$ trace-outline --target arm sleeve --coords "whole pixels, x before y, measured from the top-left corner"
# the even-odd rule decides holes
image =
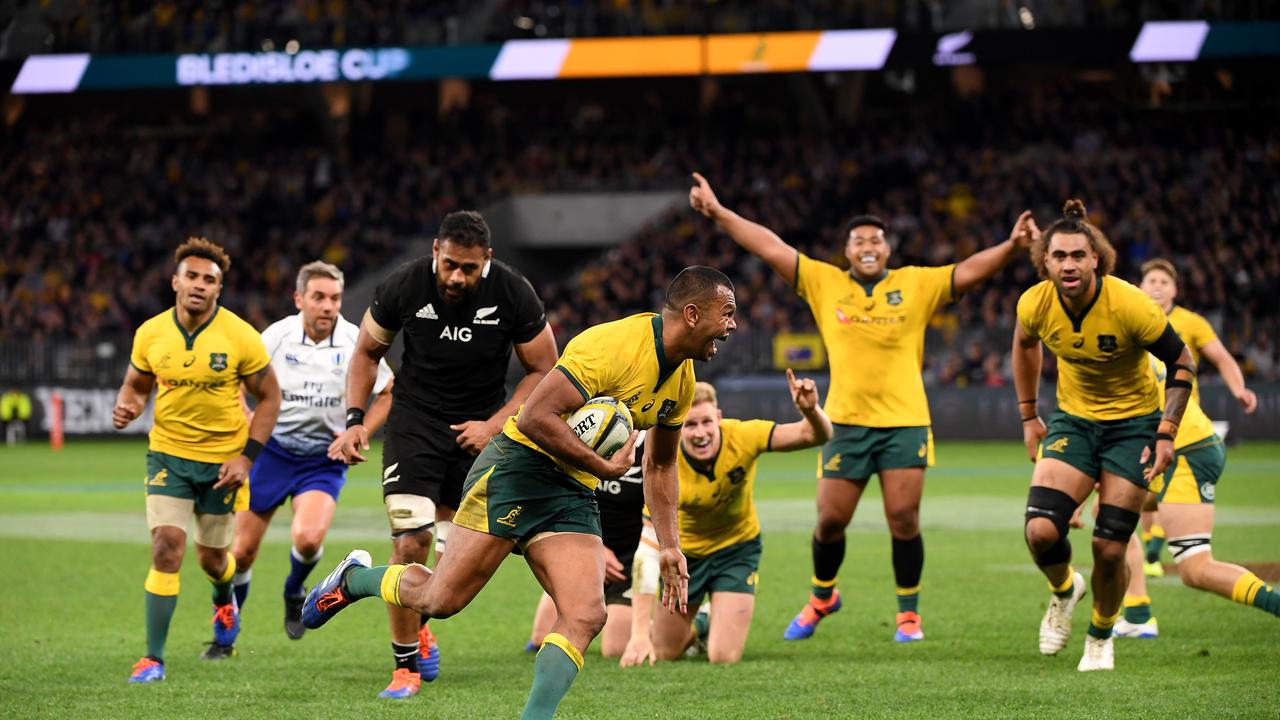
[[[149,375],[155,374],[146,357],[146,348],[148,344],[150,334],[147,323],[139,327],[135,333],[130,355],[130,364],[139,372]]]
[[[1150,297],[1133,287],[1128,296],[1130,301],[1124,304],[1130,333],[1137,345],[1150,349],[1159,341],[1166,332],[1172,333],[1174,338],[1178,339],[1176,332],[1172,328],[1164,311]],[[1179,338],[1177,352],[1169,359],[1152,349],[1152,353],[1169,364],[1176,359],[1182,344]]]
[[[1145,346],[1148,351],[1167,366],[1172,365],[1178,360],[1185,345],[1172,326],[1166,320],[1164,331],[1155,341]]]
[[[758,455],[770,450],[771,442],[776,423],[771,420],[756,419],[742,422],[741,429],[748,441],[747,445]]]
[[[513,335],[513,342],[517,344],[527,343],[537,337],[546,325],[545,309],[540,299],[529,281],[522,277],[516,279],[515,293],[517,313]]]
[[[811,304],[820,296],[820,289],[827,264],[812,259],[797,251],[795,279],[795,290],[797,294]]]
[[[929,299],[930,314],[941,306],[955,301],[954,278],[956,264],[936,267],[912,267],[911,271],[916,276],[916,285],[925,297]]]
[[[393,332],[398,332],[402,327],[401,314],[409,272],[409,266],[403,266],[385,279],[375,288],[373,300],[368,311],[372,318],[379,326]]]
[[[1198,353],[1202,352],[1205,347],[1219,339],[1214,329],[1207,319],[1195,313],[1193,316],[1193,324],[1192,337],[1184,340]]]
[[[261,341],[267,352],[269,357],[274,357],[274,352],[283,340],[285,332],[283,322],[277,322],[267,327],[261,334]]]

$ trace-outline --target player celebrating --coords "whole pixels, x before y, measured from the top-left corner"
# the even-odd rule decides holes
[[[688,576],[676,526],[678,432],[692,403],[695,379],[692,359],[708,360],[716,354],[715,341],[726,340],[734,328],[735,297],[729,279],[714,269],[698,266],[684,269],[669,285],[662,314],[645,313],[589,328],[569,343],[554,372],[543,378],[519,412],[479,455],[469,475],[448,551],[433,573],[420,565],[368,567],[369,554],[356,550],[308,595],[303,615],[308,627],[319,627],[352,601],[373,595],[432,617],[448,617],[465,607],[517,545],[560,613],[552,631],[544,640],[536,660],[533,685],[522,718],[550,718],[583,664],[582,652],[605,624],[603,559],[598,509],[592,493],[598,482],[619,477],[633,465],[635,434],[609,459],[602,458],[576,436],[563,420],[594,396],[610,396],[629,406],[636,429],[658,428],[647,435],[643,477],[645,495],[660,544],[665,606],[684,613]]]
[[[834,438],[824,446],[817,495],[818,521],[812,545],[814,571],[811,598],[783,635],[788,641],[810,638],[820,620],[841,608],[836,575],[845,555],[845,531],[872,474],[879,475],[890,533],[898,608],[895,639],[904,643],[924,638],[918,608],[924,549],[919,526],[919,509],[926,466],[933,463],[930,417],[921,374],[925,329],[935,310],[995,274],[1027,246],[1029,212],[1020,217],[1010,239],[955,264],[932,268],[911,266],[888,270],[890,248],[882,219],[865,215],[854,217],[843,232],[844,254],[851,266],[847,272],[798,252],[769,229],[745,219],[721,205],[705,178],[694,172],[697,185],[690,190],[690,206],[715,222],[745,249],[764,260],[809,304],[830,357],[831,383],[825,410],[834,424]]]
[[[723,419],[712,384],[701,382],[696,386],[693,404],[682,426],[679,465],[680,496],[679,513],[681,548],[687,554],[689,573],[689,608],[695,613],[707,593],[711,600],[707,655],[711,663],[735,663],[741,659],[753,615],[758,568],[761,555],[760,526],[753,501],[757,459],[765,452],[797,450],[821,445],[832,437],[832,424],[818,404],[817,388],[811,379],[796,380],[790,368],[786,373],[792,400],[804,419],[782,425],[770,420]],[[660,614],[653,626],[653,652],[657,659],[677,659],[691,642],[692,611],[678,615]],[[641,659],[648,632],[637,639],[636,655]],[[636,597],[637,613],[652,605],[648,598]],[[636,622],[636,628],[647,628],[649,624]]]
[[[298,272],[294,302],[300,312],[272,324],[261,334],[281,387],[282,404],[275,428],[251,475],[252,489],[248,509],[237,513],[234,549],[237,571],[233,579],[238,608],[243,611],[249,590],[252,566],[274,513],[287,499],[292,499],[290,571],[284,583],[285,631],[292,640],[301,638],[305,630],[300,618],[305,579],[323,554],[323,540],[329,528],[346,473],[346,464],[327,455],[344,425],[346,371],[359,329],[340,315],[344,284],[343,273],[333,264],[317,261],[304,265]],[[365,422],[371,433],[381,426],[390,405],[391,370],[380,360],[374,392],[379,394]]]
[[[248,472],[274,427],[280,405],[280,390],[259,334],[247,323],[217,303],[230,260],[222,247],[202,238],[191,238],[177,248],[171,284],[176,294],[175,306],[147,320],[136,331],[128,368],[113,410],[113,425],[121,430],[142,413],[152,389],[158,386],[145,477],[147,519],[152,539],[152,564],[144,584],[147,652],[133,667],[130,683],[147,683],[165,679],[164,648],[179,589],[179,571],[185,551],[187,521],[195,514],[194,540],[199,563],[213,585],[213,642],[203,656],[206,660],[230,657],[239,627],[239,615],[231,586],[236,560],[228,550],[233,536],[233,511],[246,502]],[[252,424],[247,423],[241,408],[239,390],[242,382],[257,402]]]
[[[1212,327],[1206,319],[1194,312],[1175,304],[1178,293],[1176,268],[1167,260],[1158,257],[1143,264],[1141,288],[1161,306],[1175,330],[1187,345],[1198,366],[1202,355],[1215,365],[1233,395],[1241,404],[1246,414],[1252,414],[1257,406],[1257,398],[1254,392],[1246,387],[1243,374],[1238,364],[1218,338]],[[1142,524],[1146,544],[1147,564],[1144,568],[1145,573],[1155,576],[1163,575],[1163,569],[1158,560],[1165,539],[1165,529],[1154,522],[1154,511],[1144,509]],[[1199,405],[1199,384],[1193,380],[1192,404]],[[1184,428],[1180,428],[1180,433],[1175,442],[1175,448],[1182,448]]]
[[[453,212],[443,219],[430,256],[403,264],[376,288],[372,305],[364,316],[347,376],[347,426],[335,451],[348,463],[363,462],[371,429],[366,425],[365,404],[374,388],[378,365],[398,333],[404,334],[404,352],[387,424],[382,487],[393,540],[392,564],[426,562],[435,529],[438,563],[470,464],[556,362],[556,345],[541,303],[528,281],[514,269],[492,258],[489,229],[479,212]],[[433,680],[439,672],[439,650],[424,618],[402,607],[388,607],[395,664],[392,681],[380,696],[403,699],[418,694],[420,680]],[[513,347],[526,373],[505,404],[505,378]]]
[[[1170,537],[1169,542],[1179,574],[1184,584],[1280,615],[1280,595],[1253,573],[1241,567],[1213,559],[1210,543],[1214,521],[1213,505],[1217,483],[1226,464],[1223,443],[1199,403],[1198,384],[1193,380],[1192,395],[1174,440],[1174,459],[1162,477],[1153,477],[1150,489],[1158,497],[1160,517]],[[1217,366],[1227,384],[1248,415],[1256,409],[1256,395],[1246,387],[1238,364],[1218,339],[1206,319],[1173,303],[1177,295],[1177,272],[1170,261],[1155,258],[1143,264],[1141,289],[1158,303],[1197,361],[1201,353]],[[1142,552],[1136,536],[1130,538],[1128,555],[1130,580],[1124,603],[1124,615],[1115,625],[1115,636],[1151,638],[1158,636],[1158,623],[1153,616],[1142,566]],[[1153,370],[1161,380],[1167,374],[1163,365],[1153,362]]]
[[[1076,508],[1099,483],[1099,507],[1094,533],[1093,612],[1079,671],[1110,670],[1114,667],[1112,632],[1128,580],[1124,557],[1149,481],[1164,472],[1173,457],[1173,442],[1191,392],[1196,367],[1190,353],[1157,305],[1137,288],[1111,275],[1116,253],[1102,231],[1087,222],[1083,203],[1073,199],[1065,204],[1064,215],[1041,235],[1033,224],[1032,261],[1043,280],[1019,298],[1012,351],[1013,371],[1028,454],[1035,464],[1026,513],[1026,541],[1035,561],[1048,580],[1053,596],[1040,628],[1040,653],[1053,656],[1065,646],[1071,634],[1071,611],[1086,592],[1083,577],[1072,569],[1067,527]],[[1036,412],[1043,343],[1060,358],[1056,411],[1046,427]],[[1165,412],[1160,416],[1157,382],[1148,369],[1146,350],[1172,367],[1165,389]]]

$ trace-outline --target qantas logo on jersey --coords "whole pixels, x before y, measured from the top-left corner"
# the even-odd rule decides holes
[[[495,318],[490,318],[498,309],[497,305],[486,307],[477,309],[473,320],[473,324],[486,325],[498,325],[501,319]]]
[[[434,320],[439,318],[431,303],[430,302],[415,313],[415,317],[422,319],[430,319]]]

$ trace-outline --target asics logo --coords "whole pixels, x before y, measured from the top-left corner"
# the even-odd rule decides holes
[[[316,607],[319,612],[326,612],[331,608],[344,602],[345,598],[340,590],[335,590],[321,596],[316,602]]]

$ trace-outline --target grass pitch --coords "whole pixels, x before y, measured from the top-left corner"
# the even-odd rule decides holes
[[[689,660],[624,671],[594,651],[559,712],[565,718],[1089,717],[1280,717],[1280,620],[1183,586],[1172,576],[1150,583],[1163,637],[1153,641],[1117,640],[1117,670],[1112,673],[1076,673],[1088,609],[1076,609],[1076,635],[1061,656],[1046,659],[1037,653],[1037,629],[1048,595],[1021,542],[1022,511],[1030,469],[1017,443],[942,443],[928,480],[922,514],[927,552],[921,608],[927,640],[903,647],[892,642],[895,606],[888,542],[877,491],[869,492],[851,529],[841,584],[846,606],[806,642],[784,643],[781,632],[808,596],[814,453],[765,456],[756,482],[765,546],[758,603],[744,662],[727,668]],[[383,717],[501,718],[519,714],[531,679],[532,658],[522,653],[539,589],[520,559],[513,556],[471,606],[456,618],[432,623],[442,646],[442,677],[409,702],[377,700],[392,668],[383,605],[366,600],[299,642],[288,641],[281,628],[280,586],[287,571],[287,518],[278,517],[258,560],[235,659],[213,664],[197,659],[211,635],[207,583],[189,552],[167,650],[167,680],[155,686],[127,686],[128,667],[144,652],[142,585],[149,560],[142,487],[145,445],[137,440],[71,443],[57,454],[38,444],[0,451],[0,695],[0,717],[153,717],[284,718]],[[1214,552],[1220,558],[1253,565],[1280,561],[1280,444],[1255,443],[1229,450],[1227,473],[1219,487]],[[352,547],[367,547],[378,560],[389,552],[375,463],[355,469],[344,492],[316,581]],[[1074,546],[1088,551],[1088,531],[1074,531]]]

